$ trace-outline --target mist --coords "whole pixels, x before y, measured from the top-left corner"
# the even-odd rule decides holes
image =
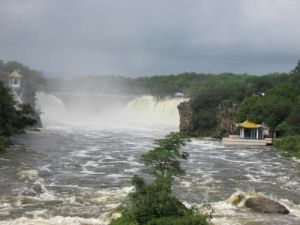
[[[166,97],[162,99],[158,99],[152,96],[142,96],[138,97],[130,96],[95,94],[58,93],[50,94],[49,93],[39,92],[37,95],[36,105],[41,114],[40,115],[43,127],[47,128],[64,126],[97,127],[102,129],[115,127],[119,129],[123,127],[135,129],[138,128],[148,129],[156,127],[173,128],[178,129],[179,123],[179,115],[177,107],[180,102],[189,100],[185,98],[170,98]]]
[[[51,78],[47,76],[47,90],[54,92],[61,92],[84,93],[92,93],[113,94],[138,95],[142,94],[146,91],[144,87],[138,87],[136,80],[127,77],[117,76],[94,76],[88,75],[90,76],[84,76],[71,79]]]

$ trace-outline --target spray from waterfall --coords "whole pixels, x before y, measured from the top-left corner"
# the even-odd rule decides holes
[[[48,126],[49,124],[53,124],[58,122],[61,121],[61,122],[66,121],[67,117],[67,113],[66,111],[65,104],[58,98],[55,95],[47,94],[43,92],[39,92],[37,93],[36,94],[36,106],[37,110],[40,114],[43,126]]]
[[[186,101],[188,99],[180,98],[165,98],[159,100],[152,96],[142,96],[131,101],[127,104],[126,109],[128,113],[145,122],[147,121],[149,122],[165,124],[179,124],[179,115],[177,107],[182,101]]]
[[[97,95],[83,95],[66,94],[62,95],[56,94],[47,94],[40,91],[37,95],[37,106],[41,114],[41,118],[43,126],[60,125],[66,124],[71,125],[96,126],[100,127],[107,126],[139,126],[146,127],[160,125],[166,125],[176,127],[179,125],[179,115],[177,107],[180,102],[188,100],[183,98],[170,98],[158,99],[152,96],[129,97],[119,96]]]

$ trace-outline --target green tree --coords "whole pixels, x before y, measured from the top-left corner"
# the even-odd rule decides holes
[[[32,126],[36,122],[33,116],[34,111],[30,105],[22,104],[16,104],[13,97],[8,89],[0,82],[0,150],[3,150],[6,142],[4,137],[6,137],[23,130],[28,126]]]
[[[4,87],[4,86],[0,81],[0,134],[7,136],[12,134],[14,131],[14,122],[16,121],[17,117],[16,109],[15,108],[15,104],[16,104],[11,94],[8,89]]]
[[[171,187],[174,176],[179,176],[185,173],[180,166],[180,159],[187,159],[187,153],[181,152],[181,147],[185,144],[188,139],[185,135],[178,133],[171,133],[164,138],[155,141],[156,147],[148,152],[142,155],[142,160],[145,164],[149,173],[155,177],[154,181],[147,184],[141,177],[135,176],[132,179],[132,183],[135,187],[135,191],[129,195],[129,204],[121,207],[119,209],[122,214],[121,217],[111,222],[111,225],[188,225],[206,225],[208,224],[206,216],[200,215],[191,209],[187,209],[172,193]]]
[[[274,145],[274,147],[284,151],[283,154],[285,156],[289,156],[287,157],[294,156],[300,159],[300,135],[296,135],[292,136],[288,136],[280,139],[275,140]]]
[[[246,98],[242,103],[239,108],[236,117],[236,121],[240,123],[245,121],[246,120],[259,123],[262,122],[263,118],[263,117],[261,113],[261,108],[257,106],[257,102],[258,102],[260,97],[256,96],[253,96]]]
[[[291,72],[292,73],[299,73],[300,71],[300,61],[299,59],[296,66]]]
[[[298,135],[300,134],[300,125],[299,127],[300,121],[300,96],[299,96],[297,101],[294,104],[291,112],[287,118],[279,125],[276,127],[276,131],[281,135],[279,136]]]
[[[163,139],[156,140],[155,143],[157,147],[147,153],[142,155],[141,159],[145,165],[148,169],[149,173],[157,178],[166,178],[175,176],[179,176],[184,174],[184,170],[180,166],[180,159],[187,159],[187,152],[181,152],[180,150],[187,140],[187,136],[180,133],[171,133]]]

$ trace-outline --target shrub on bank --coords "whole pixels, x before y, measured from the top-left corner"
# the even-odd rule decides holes
[[[300,158],[300,135],[297,135],[293,136],[288,136],[274,141],[274,147],[275,147],[284,151],[283,155],[291,157],[292,156],[299,158]]]
[[[0,136],[0,151],[3,151],[5,149],[6,141],[4,137],[2,136]]]

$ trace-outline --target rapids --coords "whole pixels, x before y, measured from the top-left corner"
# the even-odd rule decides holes
[[[62,93],[54,95],[39,93],[37,101],[44,127],[40,132],[30,132],[12,137],[11,141],[15,143],[10,149],[0,154],[0,225],[32,224],[63,225],[68,224],[77,225],[108,225],[112,210],[122,202],[126,201],[126,197],[132,190],[129,179],[135,174],[144,174],[143,167],[139,160],[140,155],[153,147],[153,140],[161,137],[172,131],[178,131],[178,121],[177,104],[185,99],[165,99],[157,100],[150,96],[135,97],[109,96],[79,96]],[[184,147],[190,155],[189,159],[182,164],[186,171],[185,176],[176,180],[174,192],[188,206],[193,204],[200,205],[209,201],[214,209],[213,223],[220,225],[254,225],[281,224],[300,225],[300,163],[291,159],[281,157],[277,151],[270,147],[252,147],[224,146],[216,140],[208,139],[194,139]],[[236,208],[231,203],[241,191],[248,196],[261,194],[280,202],[290,210],[290,215],[271,215],[254,213],[240,205]]]

